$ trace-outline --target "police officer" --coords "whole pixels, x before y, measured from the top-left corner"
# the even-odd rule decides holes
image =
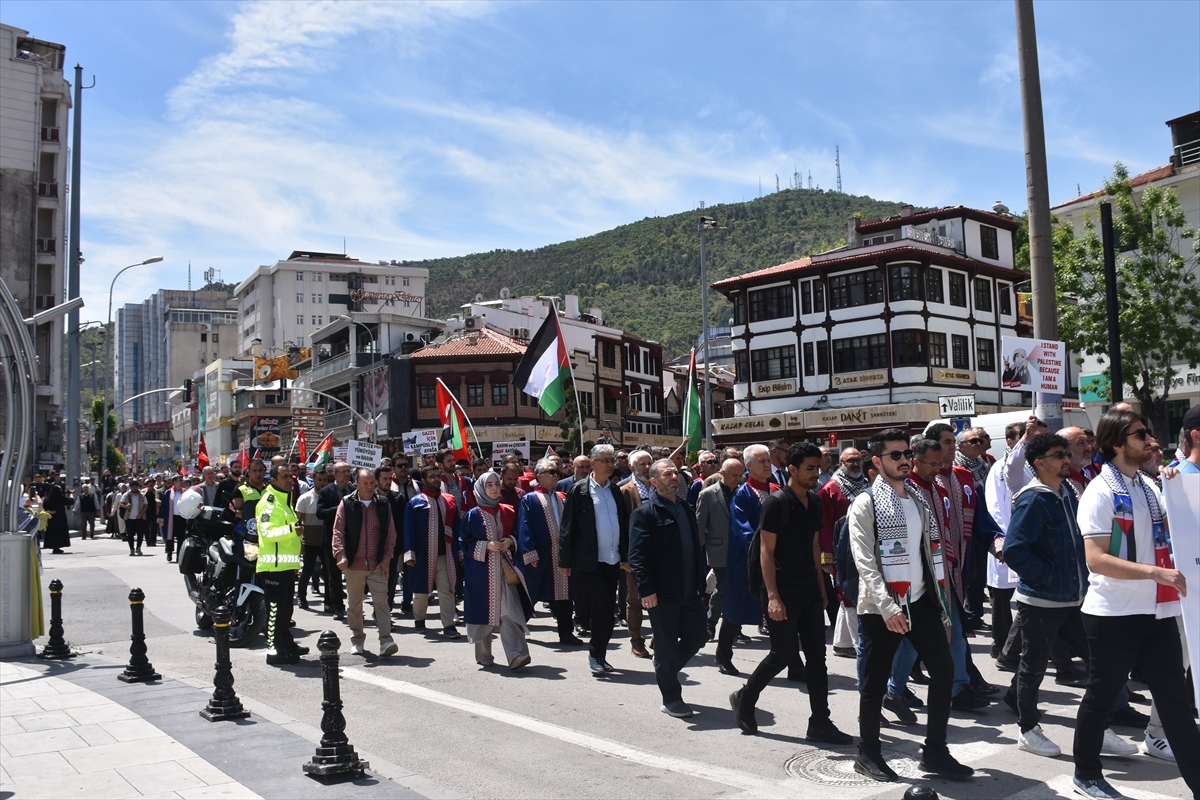
[[[247,482],[235,485],[230,502],[230,507],[239,514],[249,530],[254,531],[255,510],[258,503],[266,489],[266,480],[267,468],[261,459],[252,459],[247,470]]]
[[[290,469],[285,463],[275,463],[270,468],[271,483],[260,492],[253,512],[257,525],[259,552],[257,563],[258,582],[264,591],[267,607],[267,665],[295,664],[309,648],[298,646],[290,631],[296,575],[302,564],[303,540],[296,527],[298,519],[290,504],[292,484]],[[242,487],[244,513],[249,502],[246,487]],[[250,473],[252,483],[255,476],[255,466],[252,461]]]

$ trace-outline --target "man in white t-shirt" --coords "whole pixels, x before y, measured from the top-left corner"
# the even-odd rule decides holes
[[[946,734],[954,675],[954,667],[948,643],[951,626],[949,610],[939,589],[940,553],[935,553],[932,543],[937,527],[932,524],[928,505],[905,487],[913,457],[906,431],[891,428],[873,436],[870,448],[874,468],[880,473],[869,492],[863,492],[854,501],[847,515],[851,547],[859,575],[858,615],[865,659],[859,709],[860,744],[854,771],[880,781],[895,781],[899,777],[882,756],[879,731],[880,714],[895,653],[903,637],[907,637],[929,670],[927,733],[921,759],[922,769],[948,777],[967,778],[974,771],[956,761],[946,748]]]
[[[1170,748],[1179,755],[1179,771],[1193,794],[1200,793],[1200,734],[1192,718],[1178,626],[1179,598],[1187,594],[1186,580],[1171,562],[1162,501],[1156,486],[1137,471],[1148,452],[1150,432],[1144,416],[1131,410],[1118,410],[1102,418],[1097,429],[1097,448],[1105,460],[1099,476],[1090,482],[1079,503],[1078,520],[1090,573],[1088,590],[1081,609],[1090,650],[1089,681],[1078,712],[1074,741],[1075,787],[1085,796],[1097,798],[1123,797],[1104,779],[1100,757],[1105,729],[1113,705],[1132,668],[1138,667],[1152,694]]]

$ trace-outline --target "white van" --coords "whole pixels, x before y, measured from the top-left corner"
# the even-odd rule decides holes
[[[1031,409],[1017,411],[979,415],[971,418],[972,428],[984,428],[991,437],[991,447],[988,451],[997,459],[1003,458],[1006,448],[1005,429],[1009,424],[1027,421],[1032,411]],[[1076,427],[1087,428],[1091,427],[1090,419],[1084,409],[1066,408],[1063,411],[1063,427]],[[938,422],[952,424],[950,419],[940,419],[929,424]]]

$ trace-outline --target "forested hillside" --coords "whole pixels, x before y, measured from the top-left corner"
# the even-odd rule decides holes
[[[709,281],[757,270],[843,244],[847,219],[856,215],[869,219],[895,214],[905,204],[826,191],[798,189],[777,192],[749,202],[717,205],[700,210],[642,220],[584,238],[530,250],[505,250],[409,263],[429,268],[428,313],[435,318],[448,316],[479,293],[487,299],[496,299],[502,286],[517,294],[579,294],[582,308],[600,307],[607,323],[663,343],[669,357],[687,350],[700,332],[699,250],[698,219],[703,213],[728,230],[709,232],[705,239]],[[716,292],[712,293],[711,324],[721,324],[730,318],[730,305]]]

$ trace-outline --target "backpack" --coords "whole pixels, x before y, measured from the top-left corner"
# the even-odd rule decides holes
[[[833,527],[834,549],[834,557],[837,588],[846,602],[857,605],[859,586],[859,574],[854,559],[850,542],[848,516],[843,516],[836,521]]]

